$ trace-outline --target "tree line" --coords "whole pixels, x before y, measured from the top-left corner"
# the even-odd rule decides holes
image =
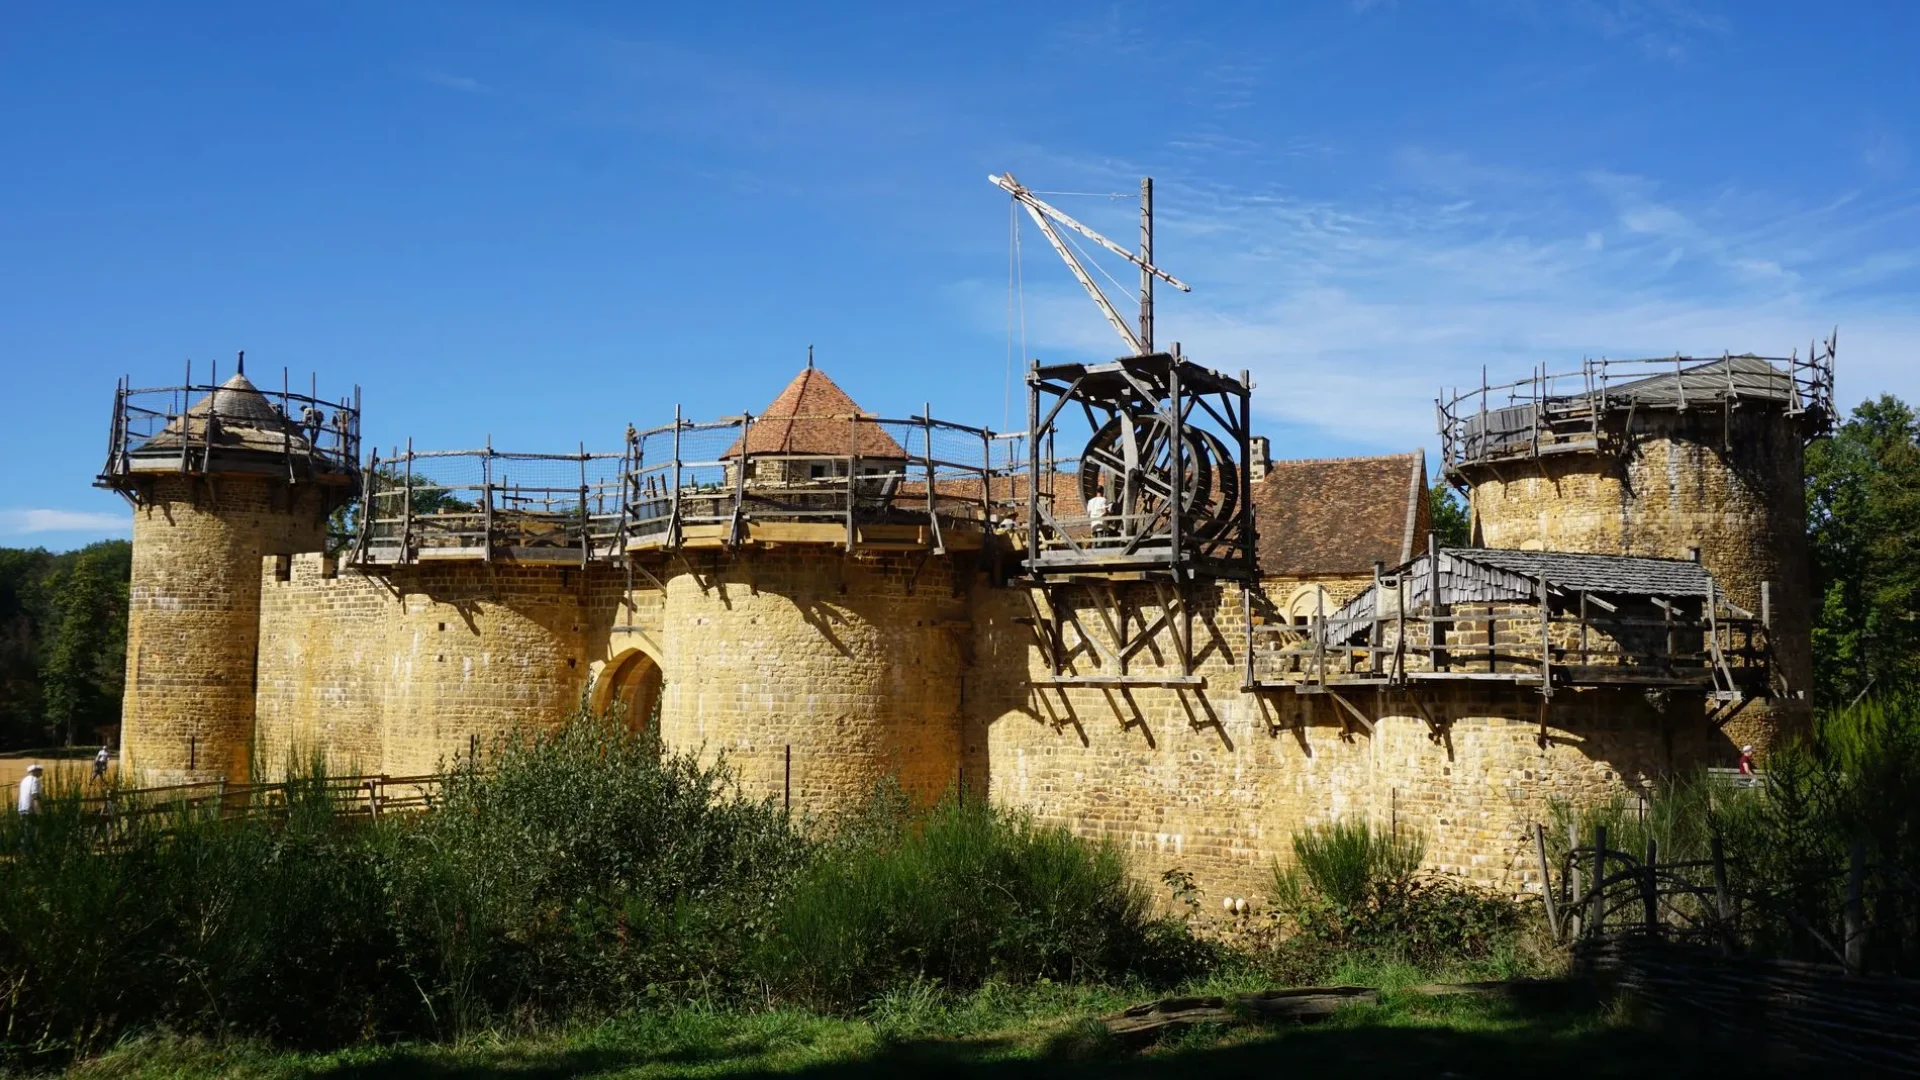
[[[110,540],[61,554],[35,549],[0,548],[0,750],[91,741],[100,737],[100,728],[119,724],[124,680],[131,545],[126,540]]]

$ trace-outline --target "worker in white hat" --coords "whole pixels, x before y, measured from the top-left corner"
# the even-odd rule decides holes
[[[41,781],[42,765],[35,763],[29,766],[27,772],[18,785],[17,800],[17,812],[24,815],[34,812],[41,797]]]

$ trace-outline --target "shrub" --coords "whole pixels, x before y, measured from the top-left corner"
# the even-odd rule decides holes
[[[1417,870],[1424,855],[1424,843],[1417,835],[1399,836],[1378,835],[1363,821],[1337,821],[1300,832],[1291,839],[1295,860],[1293,866],[1275,869],[1275,897],[1285,909],[1296,907],[1313,895],[1341,909],[1356,909],[1367,905],[1378,883],[1405,881]]]
[[[779,910],[777,935],[763,956],[763,968],[776,986],[818,1005],[859,1006],[891,988],[934,979],[949,991],[973,990],[991,979],[1012,982],[1130,977],[1175,978],[1197,964],[1204,951],[1178,922],[1153,917],[1146,892],[1128,876],[1123,857],[1111,844],[1090,842],[982,802],[950,796],[919,816],[903,815],[896,804],[861,818],[805,873]]]
[[[445,803],[436,813],[353,820],[334,815],[321,761],[276,787],[286,812],[226,820],[183,813],[125,817],[110,835],[74,786],[56,788],[41,814],[0,817],[0,1059],[73,1054],[147,1025],[306,1046],[335,1045],[385,1037],[450,1034],[483,1025],[536,1022],[663,999],[722,998],[752,985],[747,959],[766,936],[780,895],[808,857],[808,848],[775,807],[739,797],[722,769],[702,767],[604,720],[584,715],[552,731],[514,736],[500,743],[485,774],[470,767],[448,779]]]
[[[1513,943],[1521,923],[1520,907],[1454,876],[1419,871],[1425,843],[1417,835],[1387,836],[1375,833],[1366,822],[1355,820],[1311,828],[1293,837],[1294,865],[1274,870],[1273,894],[1280,922],[1267,955],[1268,966],[1286,981],[1317,981],[1342,961],[1355,959],[1410,963],[1429,971],[1490,958]]]
[[[499,746],[484,774],[469,768],[450,776],[442,811],[427,816],[408,842],[418,853],[406,863],[411,876],[395,884],[410,915],[404,925],[438,1011],[466,1027],[512,1015],[525,1019],[559,1016],[575,1010],[739,994],[751,980],[745,961],[769,929],[778,898],[808,858],[807,846],[775,806],[737,796],[723,767],[703,767],[687,755],[662,754],[653,735],[630,733],[614,720],[586,715],[554,730],[515,737]]]

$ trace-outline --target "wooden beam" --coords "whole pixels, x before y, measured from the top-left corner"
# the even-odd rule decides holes
[[[1405,692],[1407,697],[1417,710],[1428,725],[1430,730],[1430,735],[1437,741],[1443,734],[1443,726],[1433,716],[1419,696],[1411,687],[1406,687]]]
[[[1205,677],[1194,675],[1173,676],[1137,675],[1057,675],[1041,677],[1031,680],[1035,685],[1065,686],[1135,686],[1203,688],[1206,684]]]
[[[1373,721],[1336,690],[1329,688],[1327,692],[1335,701],[1363,727],[1369,736],[1373,736],[1375,729]]]

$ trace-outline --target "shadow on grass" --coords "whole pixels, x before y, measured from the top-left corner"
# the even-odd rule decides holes
[[[429,1080],[543,1079],[580,1076],[689,1075],[744,1077],[796,1076],[832,1080],[878,1077],[1208,1077],[1331,1076],[1343,1080],[1371,1077],[1506,1077],[1515,1069],[1538,1068],[1555,1077],[1643,1077],[1738,1071],[1743,1078],[1804,1075],[1806,1068],[1770,1058],[1755,1048],[1702,1038],[1697,1033],[1653,1030],[1607,1023],[1594,1010],[1542,1010],[1508,1001],[1417,1013],[1362,1009],[1321,1026],[1193,1031],[1138,1054],[1117,1048],[1098,1025],[1086,1020],[1030,1042],[1008,1037],[888,1040],[847,1060],[808,1063],[806,1045],[743,1044],[707,1051],[683,1047],[666,1052],[616,1045],[497,1055],[461,1061],[432,1050],[400,1051],[378,1062],[336,1067],[311,1074],[331,1078],[425,1078]]]

